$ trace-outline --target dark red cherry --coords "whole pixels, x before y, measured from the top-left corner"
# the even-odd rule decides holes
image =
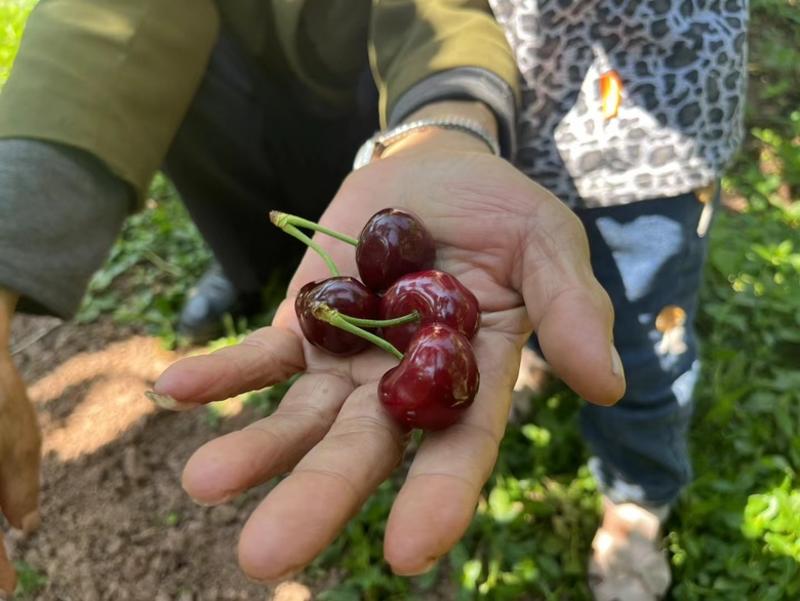
[[[376,319],[379,312],[379,298],[356,279],[351,277],[332,277],[325,280],[311,282],[302,287],[295,300],[295,308],[301,328],[307,340],[319,348],[336,355],[345,356],[354,354],[370,346],[370,342],[316,318],[313,313],[315,306],[324,303],[345,315],[368,319]]]
[[[475,296],[453,275],[437,270],[428,270],[406,275],[400,278],[385,292],[380,301],[380,319],[389,319],[402,316],[417,310],[421,316],[421,321],[385,328],[382,333],[384,338],[400,350],[405,351],[415,333],[424,325],[432,323],[443,323],[457,330],[470,340],[478,330],[480,322],[479,304]]]
[[[361,231],[356,249],[356,261],[361,279],[367,287],[377,292],[383,291],[404,274],[432,268],[435,258],[435,245],[431,236],[419,218],[413,214],[402,210],[389,208],[380,211],[372,216]]]
[[[401,363],[384,374],[379,383],[379,396],[382,404],[393,418],[400,424],[408,428],[421,428],[427,430],[442,429],[456,422],[472,403],[479,387],[479,374],[472,346],[466,337],[450,327],[440,324],[430,324],[422,327],[413,339]]]

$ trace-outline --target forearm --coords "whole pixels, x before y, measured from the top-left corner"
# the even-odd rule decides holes
[[[426,107],[448,101],[480,101],[493,114],[502,154],[509,159],[514,153],[515,114],[516,101],[519,91],[518,73],[515,60],[501,27],[495,20],[487,2],[480,0],[401,0],[383,3],[379,0],[374,3],[372,19],[371,52],[372,67],[381,97],[381,118],[383,127],[393,127]]]
[[[501,79],[514,91],[518,91],[518,80],[516,64],[501,27],[495,20],[488,2],[484,0],[374,0],[371,20],[371,64],[381,94],[382,116],[385,121],[393,113],[402,96],[424,79],[451,70],[464,68],[484,70]]]

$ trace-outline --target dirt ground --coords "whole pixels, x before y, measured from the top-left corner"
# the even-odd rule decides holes
[[[13,532],[9,538],[11,557],[46,575],[46,586],[28,598],[44,601],[188,601],[257,600],[304,601],[312,597],[310,590],[300,583],[286,583],[275,592],[247,580],[237,568],[235,553],[237,537],[244,520],[264,494],[265,488],[256,489],[231,504],[211,509],[195,505],[179,487],[180,473],[186,460],[202,443],[220,434],[242,427],[254,419],[249,409],[233,405],[231,416],[222,420],[216,430],[204,411],[176,415],[157,410],[143,395],[160,372],[177,356],[162,349],[158,340],[106,322],[78,326],[41,318],[18,317],[14,325],[12,349],[38,413],[44,437],[43,459],[42,528],[26,540]]]

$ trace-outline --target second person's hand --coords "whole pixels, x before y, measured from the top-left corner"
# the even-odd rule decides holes
[[[11,525],[24,531],[31,531],[38,527],[39,521],[38,503],[39,499],[40,458],[41,438],[35,411],[28,398],[24,384],[13,362],[9,347],[10,325],[17,299],[17,295],[0,288],[0,510]],[[16,582],[15,572],[5,552],[2,532],[0,529],[0,595],[13,593]]]

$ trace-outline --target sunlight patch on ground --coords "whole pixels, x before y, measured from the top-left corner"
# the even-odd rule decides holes
[[[101,351],[86,353],[79,353],[33,384],[29,389],[30,397],[39,410],[44,436],[44,454],[55,453],[63,460],[69,460],[94,451],[117,438],[139,420],[157,409],[144,396],[144,392],[152,387],[152,382],[179,355],[162,349],[159,339],[137,336],[110,345]]]

